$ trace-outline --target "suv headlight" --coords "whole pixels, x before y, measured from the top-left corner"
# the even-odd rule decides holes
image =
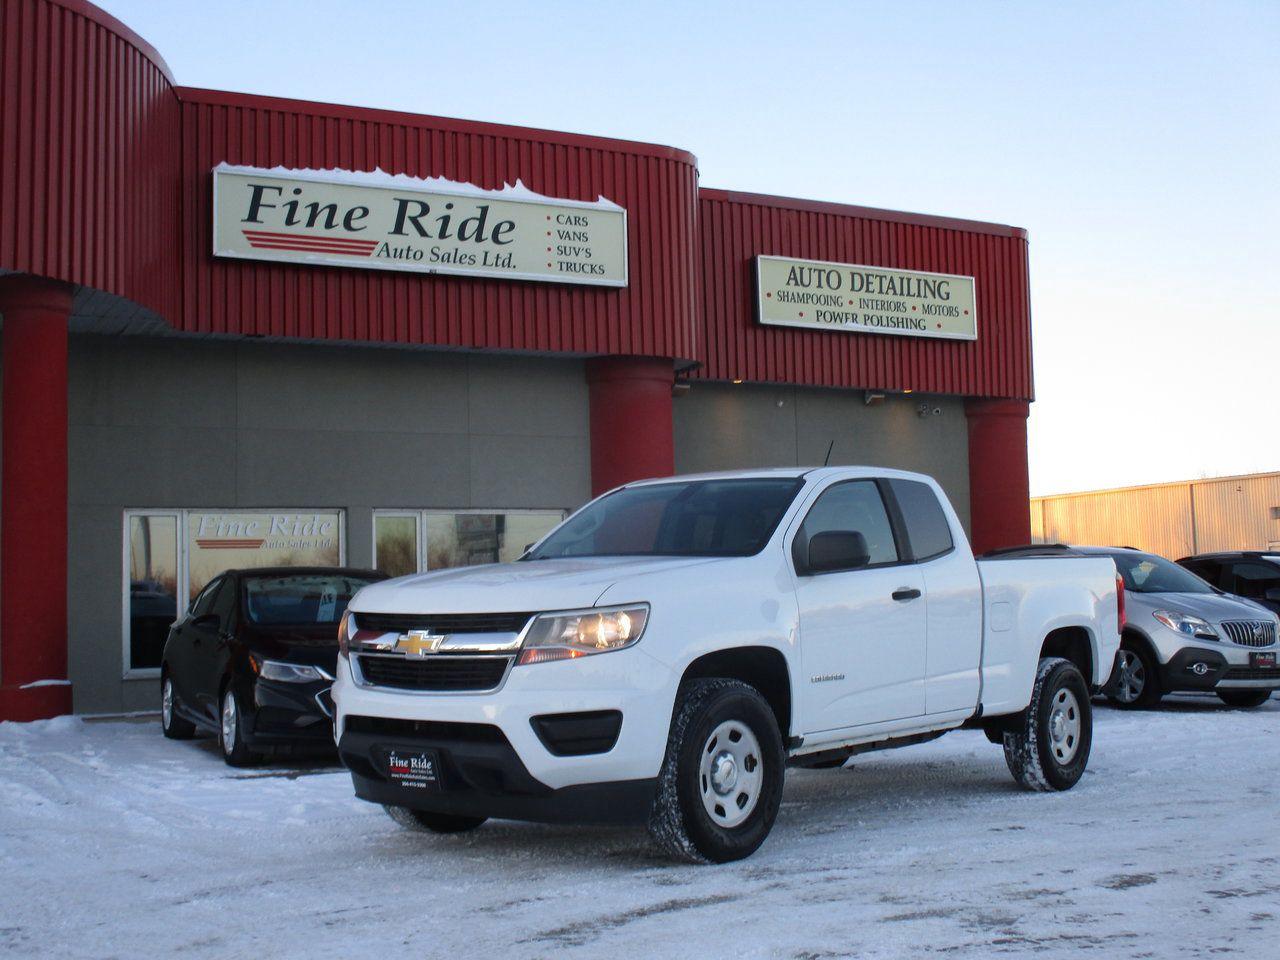
[[[259,675],[263,679],[281,682],[306,683],[324,680],[334,680],[328,672],[317,666],[305,664],[296,664],[266,659],[260,662]]]
[[[1200,618],[1174,611],[1158,610],[1153,612],[1153,616],[1160,622],[1171,629],[1186,635],[1201,639],[1220,640],[1219,635],[1214,627],[1206,621]]]
[[[542,614],[536,618],[525,636],[517,665],[568,659],[623,649],[637,643],[645,629],[649,613],[648,603],[624,606]]]

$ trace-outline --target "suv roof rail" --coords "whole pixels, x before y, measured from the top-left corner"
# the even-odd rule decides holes
[[[1030,544],[998,548],[986,552],[980,555],[977,559],[1005,559],[1044,556],[1084,556],[1074,548],[1064,543],[1045,543],[1043,544]]]

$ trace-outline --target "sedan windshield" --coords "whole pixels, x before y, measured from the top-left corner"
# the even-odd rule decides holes
[[[298,575],[244,577],[245,612],[250,622],[259,625],[336,625],[354,594],[373,580],[366,578],[336,574],[308,574]]]
[[[565,557],[619,556],[747,556],[762,550],[803,482],[799,477],[692,481],[642,485],[625,488],[594,502],[560,526],[524,559],[532,560]]]
[[[1216,592],[1207,582],[1171,561],[1152,555],[1124,552],[1108,554],[1114,559],[1117,569],[1123,580],[1126,591],[1141,593],[1183,593],[1210,594]]]

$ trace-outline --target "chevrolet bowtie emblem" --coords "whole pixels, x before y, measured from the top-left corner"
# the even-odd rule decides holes
[[[424,630],[414,630],[400,635],[396,643],[396,649],[407,656],[422,657],[437,651],[448,638],[448,634],[434,634]]]

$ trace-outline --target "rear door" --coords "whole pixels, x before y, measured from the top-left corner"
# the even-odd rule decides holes
[[[888,482],[905,528],[910,553],[924,580],[927,599],[926,663],[925,696],[927,713],[934,714],[975,709],[979,700],[982,633],[982,589],[977,567],[968,549],[956,544],[950,520],[934,487],[920,481],[894,478]]]
[[[792,541],[793,563],[797,556],[797,591],[803,671],[804,723],[807,734],[919,716],[925,712],[925,646],[926,624],[923,576],[918,568],[903,559],[905,554],[886,507],[881,480],[862,479],[833,482],[814,500]],[[870,562],[857,568],[808,574],[802,571],[810,537],[828,531],[860,532],[867,541]]]

